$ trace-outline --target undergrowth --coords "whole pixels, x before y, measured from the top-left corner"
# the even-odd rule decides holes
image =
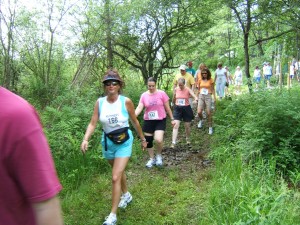
[[[217,103],[217,110],[214,116],[214,133],[211,139],[207,137],[207,132],[196,130],[193,126],[192,133],[193,141],[199,135],[203,135],[199,140],[206,138],[211,141],[210,159],[214,162],[209,169],[195,169],[189,161],[184,162],[189,169],[185,171],[175,168],[168,168],[148,170],[144,167],[144,157],[138,141],[134,141],[133,154],[127,169],[128,183],[129,189],[134,198],[132,204],[125,210],[118,211],[118,224],[138,225],[163,224],[195,224],[204,225],[217,224],[300,224],[299,205],[300,196],[299,191],[299,154],[300,145],[299,132],[299,89],[288,91],[265,91],[257,92],[251,95],[241,95],[230,100],[223,100]],[[107,162],[101,156],[100,136],[101,126],[97,128],[90,142],[90,149],[84,157],[80,151],[80,145],[87,125],[90,119],[96,99],[101,95],[99,91],[95,92],[90,90],[80,95],[71,92],[58,99],[43,112],[43,122],[55,161],[58,173],[64,189],[61,195],[65,224],[76,225],[86,225],[101,224],[105,216],[109,214],[111,206],[111,170]],[[136,107],[139,99],[139,94],[145,89],[135,82],[125,88],[124,95],[130,95]],[[165,137],[170,139],[171,132],[169,126]],[[198,140],[197,144],[201,150],[201,145]]]

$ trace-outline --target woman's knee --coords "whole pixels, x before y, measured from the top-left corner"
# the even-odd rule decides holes
[[[112,181],[113,183],[117,183],[121,182],[122,174],[121,172],[121,174],[117,173],[115,174],[113,174],[112,177]]]

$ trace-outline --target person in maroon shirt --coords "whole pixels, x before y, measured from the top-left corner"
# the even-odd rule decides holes
[[[41,126],[39,118],[35,110],[27,101],[4,88],[0,86],[0,176],[1,180],[0,185],[0,224],[11,225],[62,225],[63,221],[61,213],[60,203],[57,194],[61,191],[62,187],[58,179],[49,147]]]

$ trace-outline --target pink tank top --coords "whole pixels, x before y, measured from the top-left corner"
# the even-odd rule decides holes
[[[190,92],[189,94],[189,89],[185,87],[182,91],[178,86],[175,90],[176,98],[175,104],[178,106],[188,106],[189,104],[189,98]]]

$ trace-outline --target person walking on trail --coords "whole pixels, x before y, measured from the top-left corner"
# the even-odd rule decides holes
[[[256,91],[258,89],[260,81],[261,81],[261,72],[258,66],[256,66],[254,71],[254,75],[253,76],[256,87]]]
[[[103,79],[106,96],[98,99],[95,104],[93,114],[90,122],[86,130],[81,146],[82,153],[85,153],[88,149],[88,141],[95,129],[98,119],[102,125],[103,130],[101,142],[102,144],[102,153],[112,167],[112,205],[111,212],[102,225],[114,225],[117,221],[116,213],[118,208],[125,208],[132,200],[132,196],[128,191],[127,187],[125,170],[132,152],[133,137],[132,132],[129,128],[129,119],[130,119],[141,140],[142,149],[146,148],[147,143],[138,120],[137,120],[133,103],[130,99],[120,94],[124,84],[123,80],[121,79],[117,70],[113,69],[107,71]],[[121,197],[121,192],[123,193]]]
[[[223,67],[225,68],[227,74],[228,82],[226,82],[225,87],[225,96],[229,96],[229,97],[231,96],[229,90],[229,84],[230,86],[233,82],[233,79],[228,67],[228,66]]]
[[[200,63],[200,64],[197,71],[196,72],[195,77],[194,75],[195,83],[195,88],[197,88],[198,89],[197,83],[198,85],[198,80],[201,79],[201,70],[208,67],[206,65],[205,63]]]
[[[217,67],[218,67],[215,72],[215,77],[214,81],[216,85],[216,90],[217,96],[218,96],[220,100],[225,96],[225,88],[226,82],[228,82],[227,74],[226,70],[222,67],[222,63],[218,63]]]
[[[243,82],[242,81],[242,70],[241,72],[240,66],[237,66],[236,70],[234,74],[234,80],[236,88],[236,93],[239,94],[241,93],[241,86]]]
[[[185,121],[184,122],[186,138],[186,142],[189,146],[190,145],[190,141],[191,123],[194,117],[192,109],[189,102],[189,96],[191,95],[194,99],[195,103],[197,103],[198,99],[198,98],[191,89],[186,86],[185,83],[185,79],[182,77],[178,79],[178,87],[175,88],[172,101],[174,104],[173,114],[175,123],[172,134],[172,141],[171,148],[174,148],[176,144],[177,140],[178,132],[181,120]]]
[[[209,135],[213,134],[212,121],[212,114],[211,110],[213,102],[212,103],[213,98],[215,103],[216,101],[216,96],[214,86],[214,81],[211,77],[211,73],[209,69],[205,68],[206,69],[201,70],[201,78],[198,82],[199,91],[198,98],[198,107],[197,109],[198,115],[200,119],[198,124],[198,128],[202,128],[203,126],[203,120],[202,113],[204,109],[206,109],[207,119],[208,117]]]
[[[296,62],[295,66],[297,78],[297,81],[300,82],[300,58],[298,62]]]
[[[187,64],[186,72],[190,73],[193,77],[195,76],[196,72],[194,68],[193,67],[193,62],[192,61],[188,61]]]
[[[264,68],[263,66],[263,71],[265,79],[267,83],[267,88],[268,88],[272,87],[270,85],[270,81],[272,74],[272,68],[270,64],[271,63],[265,63]]]
[[[289,84],[288,84],[291,88],[292,86],[292,80],[294,79],[295,73],[296,72],[295,67],[293,63],[290,64],[289,73],[289,77],[290,75],[289,80]]]
[[[0,185],[0,224],[7,225],[63,225],[63,219],[58,194],[62,188],[57,175],[49,146],[41,125],[39,116],[34,108],[25,100],[19,96],[0,86],[0,176],[1,180]]]
[[[186,66],[184,65],[179,66],[180,74],[176,74],[176,75],[173,81],[173,91],[178,85],[178,79],[180,78],[184,78],[185,80],[185,85],[190,89],[193,91],[194,91],[195,82],[194,78],[190,73],[186,72]],[[189,99],[189,103],[192,107],[192,103],[193,101],[190,95]]]
[[[172,126],[175,124],[172,112],[169,103],[169,98],[167,94],[163,91],[156,88],[156,80],[152,77],[150,77],[147,82],[148,90],[141,95],[139,103],[135,111],[137,117],[142,111],[145,107],[144,117],[143,115],[144,121],[142,128],[147,142],[147,148],[150,158],[146,165],[147,169],[153,167],[154,165],[159,166],[163,166],[162,154],[164,133],[166,128],[166,114],[170,116]],[[153,141],[155,141],[156,147],[156,158],[154,155]]]

